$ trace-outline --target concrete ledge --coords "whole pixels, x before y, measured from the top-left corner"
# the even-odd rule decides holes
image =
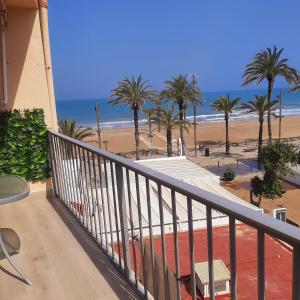
[[[51,178],[46,179],[48,180],[33,182],[29,182],[30,189],[30,193],[33,193],[42,192],[46,195],[53,192],[52,189],[52,182]]]

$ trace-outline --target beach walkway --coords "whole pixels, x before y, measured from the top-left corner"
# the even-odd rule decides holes
[[[221,146],[215,147],[210,147],[210,156],[204,156],[204,150],[200,152],[198,151],[197,157],[194,156],[194,152],[192,150],[190,156],[187,157],[194,162],[205,168],[215,174],[222,177],[224,172],[227,168],[231,168],[235,173],[237,177],[242,177],[247,176],[252,174],[254,176],[258,172],[257,165],[257,156],[256,151],[245,152],[244,149],[248,149],[244,147],[246,146],[231,147],[231,155],[227,157],[224,153],[224,146],[220,147]]]

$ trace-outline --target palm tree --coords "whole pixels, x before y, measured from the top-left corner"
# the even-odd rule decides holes
[[[182,125],[182,128],[187,130],[187,122],[181,121],[180,117],[181,111],[177,112],[174,116],[174,109],[175,103],[173,103],[167,110],[163,109],[161,110],[160,119],[161,125],[166,129],[167,147],[167,153],[168,157],[172,157],[172,131],[174,127]]]
[[[90,127],[87,128],[77,127],[76,122],[75,120],[60,120],[58,123],[59,128],[59,132],[73,138],[81,141],[88,137],[94,136],[94,133]]]
[[[203,96],[201,92],[198,88],[194,88],[194,92],[193,95],[189,101],[190,103],[193,107],[193,116],[194,134],[194,146],[195,156],[197,156],[197,136],[196,132],[197,126],[196,120],[197,112],[197,107],[199,107],[203,104],[202,103]]]
[[[264,118],[265,114],[269,111],[273,111],[275,108],[275,106],[278,102],[278,100],[272,100],[270,104],[268,103],[267,96],[257,96],[256,94],[255,99],[254,99],[245,103],[241,104],[241,109],[246,110],[246,113],[255,113],[258,115],[259,121],[259,125],[258,146],[258,157],[259,155],[262,147],[263,141],[263,128]]]
[[[240,98],[230,99],[229,94],[226,96],[221,96],[217,99],[215,100],[211,106],[214,109],[220,112],[224,113],[225,124],[226,134],[226,155],[230,154],[230,150],[229,133],[229,117],[235,107],[236,107],[240,100]]]
[[[153,108],[147,108],[149,109],[144,109],[144,112],[147,117],[148,123],[148,136],[150,140],[150,143],[151,151],[153,150],[153,146],[152,142],[153,134],[152,134],[155,129],[156,128],[152,129],[152,121],[154,121],[155,117],[156,110]]]
[[[134,116],[135,135],[136,153],[136,158],[138,161],[140,157],[139,154],[139,134],[138,119],[138,115],[139,111],[144,104],[146,102],[151,99],[155,95],[149,84],[148,86],[148,81],[143,79],[140,74],[136,80],[134,77],[130,78],[126,77],[120,82],[119,81],[118,85],[112,92],[110,103],[114,105],[117,104],[124,104],[129,106],[133,110]]]
[[[246,65],[246,69],[243,75],[244,81],[243,86],[255,81],[257,84],[261,83],[265,78],[268,83],[268,91],[267,95],[268,103],[270,106],[275,79],[280,76],[284,78],[288,84],[295,84],[297,80],[298,76],[297,70],[289,66],[287,58],[281,58],[281,55],[284,49],[278,50],[275,45],[273,49],[269,48],[266,49],[257,53],[252,62]],[[269,109],[268,114],[268,129],[269,141],[272,142],[271,112]]]
[[[157,129],[159,133],[161,131],[160,116],[161,111],[162,107],[162,97],[161,99],[160,95],[156,94],[153,98],[152,101],[154,104],[154,108],[156,116],[157,122]]]
[[[171,100],[178,104],[179,115],[180,123],[180,137],[182,142],[183,148],[184,150],[185,145],[183,133],[184,127],[184,118],[185,108],[188,100],[192,98],[193,94],[193,89],[192,85],[188,82],[187,77],[182,75],[180,75],[176,77],[172,77],[172,79],[167,81],[165,81],[165,86],[161,94],[161,95],[164,99]]]
[[[154,118],[155,114],[155,109],[153,108],[148,108],[143,110],[147,118],[148,123],[149,133],[150,135],[152,132],[152,122]]]

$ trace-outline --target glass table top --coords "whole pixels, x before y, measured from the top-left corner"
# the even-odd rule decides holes
[[[29,194],[30,189],[29,188],[29,184],[24,179],[19,176],[15,175],[0,175],[0,205],[3,204],[20,200],[26,198]]]

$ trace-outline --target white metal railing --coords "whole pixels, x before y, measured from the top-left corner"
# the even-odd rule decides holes
[[[156,185],[158,196],[159,221],[164,282],[165,299],[169,299],[167,276],[167,269],[165,235],[165,209],[162,196],[162,188],[167,188],[170,192],[170,200],[172,212],[172,222],[174,241],[176,289],[176,298],[181,299],[180,281],[181,277],[180,272],[178,240],[178,220],[176,212],[176,195],[185,196],[187,206],[188,222],[190,273],[192,299],[196,299],[195,263],[193,225],[193,203],[198,202],[206,206],[207,239],[210,299],[214,299],[213,253],[214,249],[213,241],[212,210],[217,211],[228,216],[229,220],[230,271],[231,300],[237,299],[236,220],[257,229],[257,253],[258,265],[257,269],[258,291],[257,300],[265,299],[265,235],[267,234],[288,244],[292,247],[293,255],[292,284],[292,300],[300,299],[300,229],[257,212],[239,204],[226,200],[221,197],[160,173],[134,162],[53,131],[49,130],[48,134],[49,148],[49,157],[54,191],[58,199],[63,202],[85,228],[122,271],[124,275],[146,299],[158,297],[157,285],[153,281],[151,294],[148,290],[147,283],[147,275],[155,279],[155,273],[152,216],[153,212],[151,205],[151,186]],[[144,248],[145,220],[147,217],[147,235],[150,241],[151,263],[151,268],[146,267]],[[141,207],[141,197],[146,197],[147,207]],[[146,194],[141,196],[141,185],[145,187]],[[133,188],[137,205],[133,206]],[[142,286],[140,278],[144,278]]]

